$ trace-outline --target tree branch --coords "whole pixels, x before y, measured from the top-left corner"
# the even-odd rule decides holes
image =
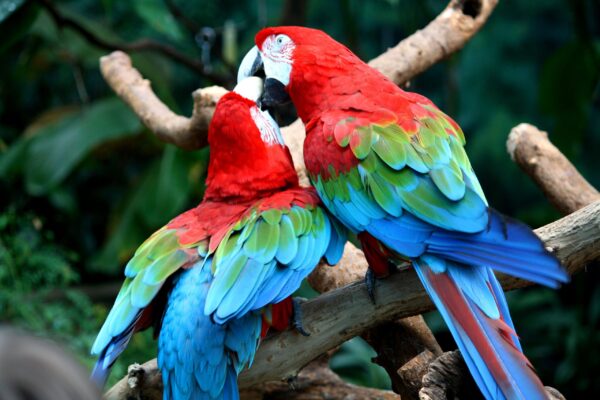
[[[361,335],[377,353],[373,361],[383,367],[389,375],[394,392],[398,393],[402,399],[417,399],[422,385],[422,379],[430,363],[442,354],[442,350],[428,326],[421,315],[416,315],[394,321],[386,322],[367,331]]]
[[[195,149],[207,145],[208,126],[214,112],[214,108],[220,97],[227,92],[226,89],[216,86],[200,89],[193,92],[194,106],[191,118],[184,117],[174,113],[162,102],[158,98],[152,90],[149,81],[143,78],[137,69],[132,66],[130,56],[120,51],[116,51],[100,59],[100,67],[103,77],[111,87],[132,109],[149,129],[161,140],[185,149]]]
[[[56,5],[50,0],[36,0],[43,8],[47,10],[59,28],[67,27],[75,31],[91,44],[100,48],[111,51],[118,50],[128,52],[150,51],[159,53],[187,67],[202,76],[206,77],[215,83],[225,85],[230,82],[231,77],[209,71],[207,71],[203,63],[198,59],[188,56],[169,45],[146,38],[140,39],[130,43],[114,42],[98,36],[75,19],[62,14]]]
[[[328,367],[328,357],[322,356],[307,365],[297,376],[287,382],[279,381],[268,382],[241,390],[240,395],[243,400],[284,400],[342,399],[353,398],[371,400],[398,400],[398,395],[390,391],[367,388],[350,384],[344,381]],[[104,396],[105,400],[141,399],[150,400],[162,400],[162,381],[155,359],[142,365],[134,364],[128,368],[127,384],[121,387],[122,391],[112,389]]]
[[[419,392],[419,400],[438,400],[452,398],[481,398],[480,391],[471,377],[461,354],[459,350],[454,350],[443,354],[430,364],[426,374],[423,377],[423,386]],[[545,387],[548,400],[565,400],[564,396],[554,388],[547,386]]]
[[[441,60],[462,48],[479,30],[486,22],[497,4],[498,0],[452,0],[444,10],[431,22],[423,29],[416,32],[402,41],[397,45],[369,62],[369,65],[383,73],[387,77],[398,85],[403,84]]]
[[[284,400],[344,399],[398,400],[398,395],[390,391],[367,388],[350,384],[344,381],[328,367],[328,357],[323,356],[313,361],[303,368],[297,376],[287,382],[277,381],[267,382],[241,391],[241,397],[245,400],[275,400],[279,399]]]
[[[306,338],[293,331],[286,331],[269,337],[261,344],[252,367],[241,374],[239,379],[240,387],[245,388],[266,381],[279,380],[294,376],[304,366],[324,352],[365,331],[385,321],[416,315],[434,308],[413,269],[408,269],[394,274],[387,279],[377,282],[378,305],[373,305],[367,295],[364,283],[358,282],[322,295],[303,304],[302,307],[304,327],[312,334]],[[600,258],[600,204],[599,201],[568,216],[536,230],[536,233],[556,255],[571,274],[582,270],[592,261]],[[509,290],[531,285],[528,281],[500,275],[499,278],[505,290]],[[114,397],[116,393],[127,392],[127,382],[124,378],[107,393],[108,398],[119,399],[124,397]]]
[[[568,214],[584,206],[600,199],[600,193],[592,186],[586,180],[563,154],[549,141],[547,133],[530,124],[522,123],[512,129],[507,142],[507,150],[511,157],[519,166],[541,189],[552,205],[563,214]]]
[[[497,3],[497,0],[452,0],[441,14],[426,27],[401,41],[398,45],[368,63],[398,84],[404,83],[440,60],[463,47],[485,22]],[[155,132],[160,139],[187,149],[199,148],[206,145],[206,138],[198,135],[206,135],[206,130],[197,130],[182,120],[186,118],[175,114],[163,104],[159,107],[157,103],[161,103],[147,83],[144,89],[137,85],[136,90],[125,91],[118,77],[130,75],[132,70],[139,74],[131,65],[131,61],[124,61],[125,55],[114,56],[115,53],[101,58],[101,69],[107,82],[140,117],[151,131],[154,126],[162,128]],[[302,153],[302,144],[305,134],[302,122],[298,120],[288,127],[282,129],[286,142],[290,149],[301,178],[306,176]],[[133,51],[132,49],[98,40],[92,36],[100,47],[114,50]],[[145,107],[134,107],[133,103],[140,104],[153,103],[153,112],[149,113]],[[113,70],[113,79],[107,79],[104,70]],[[209,121],[214,109],[210,108],[205,111]],[[202,104],[195,104],[194,109],[201,108]],[[37,0],[42,2],[51,4],[49,0]],[[80,33],[87,32],[83,27],[77,28],[73,29],[84,29]],[[74,22],[68,20],[62,24]],[[128,71],[119,71],[119,67]]]

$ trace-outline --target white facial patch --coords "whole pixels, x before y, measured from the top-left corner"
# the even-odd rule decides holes
[[[292,57],[296,46],[292,40],[286,35],[281,34],[279,35],[273,35],[264,40],[261,53],[266,77],[276,79],[286,86],[289,84],[292,67]]]
[[[283,137],[282,136],[278,125],[268,112],[269,111],[262,111],[257,107],[251,107],[250,110],[251,116],[254,122],[258,128],[260,132],[262,141],[270,146],[275,144],[284,145]]]
[[[289,84],[292,66],[290,63],[275,61],[269,58],[263,58],[264,65],[264,69],[266,77],[275,79],[282,83],[285,87]]]
[[[259,99],[263,92],[263,80],[258,77],[253,76],[242,79],[236,86],[233,91],[241,96],[254,102],[255,102]]]

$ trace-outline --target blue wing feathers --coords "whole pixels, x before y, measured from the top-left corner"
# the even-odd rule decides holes
[[[205,264],[196,266],[181,273],[177,280],[168,300],[168,304],[159,338],[159,352],[158,363],[162,371],[166,398],[178,399],[197,398],[219,399],[224,398],[236,398],[233,393],[237,393],[237,371],[250,364],[254,356],[260,335],[261,318],[259,313],[250,313],[225,324],[218,324],[203,312],[204,304],[212,278],[210,260]]]
[[[428,241],[428,252],[462,263],[473,265],[486,265],[508,274],[526,279],[552,287],[557,287],[560,283],[567,282],[569,278],[557,259],[551,254],[547,252],[539,238],[525,225],[517,221],[505,217],[495,211],[490,210],[490,223],[485,231],[475,234],[460,234],[456,232],[437,230]]]
[[[331,231],[331,239],[326,250],[325,254],[325,258],[326,262],[330,265],[334,265],[338,263],[341,258],[343,254],[344,248],[348,237],[348,233],[344,227],[331,216],[329,220],[332,226]]]
[[[223,399],[234,400],[238,400],[240,399],[237,382],[237,375],[233,368],[228,368],[225,384],[223,392]]]
[[[158,363],[163,375],[165,399],[200,399],[239,398],[237,387],[237,374],[252,363],[259,341],[262,325],[261,309],[270,303],[277,303],[290,296],[324,256],[332,263],[340,259],[347,236],[343,228],[332,225],[331,217],[322,210],[311,206],[293,206],[288,210],[273,209],[267,216],[256,210],[228,232],[214,251],[203,250],[202,259],[173,276],[160,332]],[[97,338],[93,351],[101,354],[92,376],[99,384],[103,384],[114,361],[124,349],[135,330],[135,324],[165,282],[158,279],[173,273],[181,267],[180,256],[188,257],[188,252],[182,252],[176,256],[167,257],[146,265],[139,263],[128,268],[129,277]],[[145,285],[135,285],[137,278]],[[159,266],[160,270],[148,271]],[[156,289],[149,283],[157,283]]]
[[[373,220],[366,230],[393,250],[405,256],[414,257],[430,254],[468,265],[487,266],[504,273],[556,288],[560,283],[569,281],[568,275],[554,256],[546,251],[540,239],[525,225],[517,221],[509,219],[490,209],[490,222],[486,230],[473,234],[443,229],[429,224],[407,213],[396,219]]]

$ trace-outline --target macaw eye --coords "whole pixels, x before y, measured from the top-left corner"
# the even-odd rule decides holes
[[[288,36],[281,34],[276,36],[275,41],[278,46],[280,46],[290,41],[290,38]]]

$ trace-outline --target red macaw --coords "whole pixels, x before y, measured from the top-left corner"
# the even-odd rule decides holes
[[[266,76],[264,93],[259,101],[262,107],[272,107],[290,98],[306,128],[304,159],[311,180],[326,207],[357,236],[372,271],[379,276],[386,275],[391,261],[409,260],[450,329],[479,388],[487,399],[547,398],[544,387],[523,353],[513,326],[504,295],[492,269],[553,287],[569,279],[556,258],[546,251],[543,244],[527,226],[503,216],[490,208],[464,149],[465,139],[459,126],[424,96],[404,91],[322,31],[298,27],[275,27],[261,30],[255,37],[256,46],[245,56],[238,73],[239,79],[253,74],[262,67]]]
[[[343,251],[344,232],[331,222],[314,190],[300,188],[288,149],[284,145],[278,126],[268,113],[258,109],[255,103],[262,89],[262,79],[252,78],[241,82],[218,102],[209,130],[208,138],[211,151],[204,199],[197,207],[180,215],[156,232],[140,246],[125,268],[126,279],[108,316],[93,346],[92,353],[100,355],[91,377],[103,386],[111,366],[126,346],[134,333],[152,326],[158,329],[158,364],[162,373],[165,400],[239,398],[236,375],[251,364],[261,336],[271,326],[281,329],[287,327],[292,311],[290,297],[323,256],[331,264],[338,261]]]

